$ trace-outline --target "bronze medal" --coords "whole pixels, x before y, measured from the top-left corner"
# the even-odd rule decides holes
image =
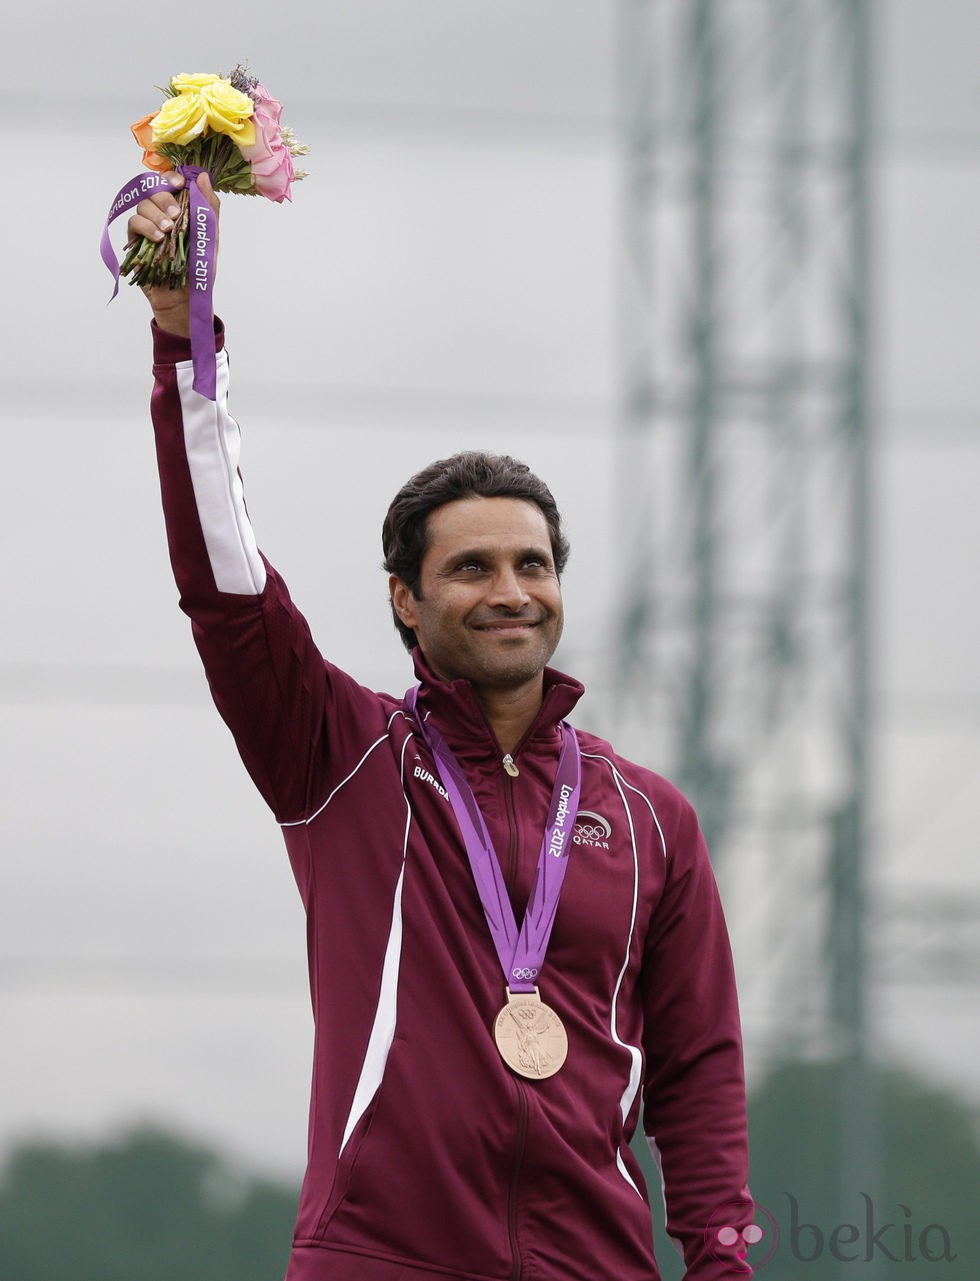
[[[517,1074],[530,1079],[544,1079],[553,1075],[562,1067],[568,1053],[568,1038],[561,1020],[555,1011],[541,1001],[535,988],[533,992],[507,992],[507,1002],[494,1021],[493,1032],[498,1049],[505,1063]]]

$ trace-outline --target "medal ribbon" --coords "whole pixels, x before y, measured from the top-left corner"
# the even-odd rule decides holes
[[[569,848],[581,792],[581,758],[576,733],[564,720],[561,724],[563,741],[547,821],[539,855],[536,874],[522,926],[518,928],[499,861],[475,796],[451,749],[435,727],[427,724],[416,710],[418,686],[405,695],[405,705],[417,721],[434,758],[441,779],[448,794],[462,836],[480,899],[508,988],[513,992],[533,992],[546,954],[568,861]]]
[[[216,354],[213,320],[213,282],[215,261],[216,217],[210,204],[201,194],[196,179],[204,170],[200,166],[180,165],[179,172],[184,176],[189,196],[188,247],[188,283],[190,290],[190,337],[194,377],[193,390],[212,401],[216,399]],[[103,261],[114,278],[114,289],[110,301],[115,298],[119,288],[119,264],[110,240],[109,229],[114,219],[134,208],[142,200],[161,190],[180,191],[171,185],[169,174],[146,171],[137,175],[119,191],[112,204],[103,230],[100,249]]]

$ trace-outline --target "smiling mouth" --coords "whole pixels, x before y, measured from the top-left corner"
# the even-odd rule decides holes
[[[482,623],[474,625],[476,630],[486,633],[503,635],[508,634],[515,634],[527,632],[538,626],[541,620],[531,619],[523,619],[521,620],[502,620]]]

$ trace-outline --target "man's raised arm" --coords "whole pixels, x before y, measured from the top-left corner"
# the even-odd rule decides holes
[[[151,406],[170,556],[183,610],[189,616],[214,699],[259,790],[281,822],[299,822],[321,803],[350,754],[364,750],[360,742],[347,742],[347,725],[358,721],[347,714],[351,702],[364,694],[354,682],[323,661],[281,578],[259,552],[245,505],[239,466],[240,431],[227,409],[228,364],[222,324],[216,321],[217,393],[214,401],[194,391],[190,342],[189,290],[154,287],[145,290],[153,311],[154,383]],[[163,191],[140,203],[129,222],[129,232],[160,240],[175,216],[173,195]],[[201,174],[201,191],[218,208],[206,175]],[[325,727],[329,721],[331,752],[327,753]]]

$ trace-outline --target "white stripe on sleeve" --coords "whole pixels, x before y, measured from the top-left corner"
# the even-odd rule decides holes
[[[191,362],[182,362],[175,366],[183,416],[185,447],[199,516],[215,582],[219,591],[239,595],[259,595],[265,586],[266,573],[246,511],[242,483],[238,472],[240,433],[238,425],[227,412],[228,370],[227,354],[223,351],[217,354],[217,399],[213,402],[193,391],[193,368]]]

